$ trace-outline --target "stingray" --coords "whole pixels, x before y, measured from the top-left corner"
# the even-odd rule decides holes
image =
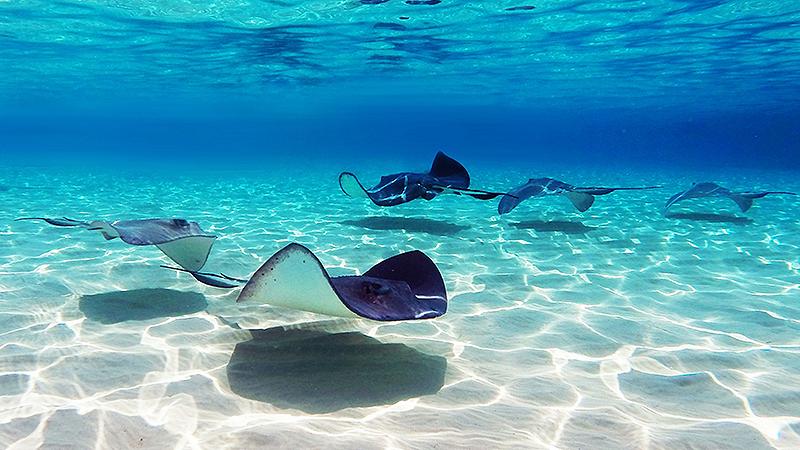
[[[466,169],[457,161],[449,157],[442,152],[438,152],[429,171],[425,173],[403,172],[382,176],[378,184],[369,189],[365,188],[354,174],[350,172],[342,172],[339,177],[339,184],[342,191],[348,196],[358,198],[369,198],[376,206],[394,206],[420,198],[431,200],[441,193],[447,192],[459,195],[465,195],[482,200],[488,200],[507,194],[479,190],[469,189],[470,177]]]
[[[524,200],[533,197],[559,195],[567,197],[580,212],[586,212],[593,204],[596,196],[604,195],[621,190],[644,190],[660,188],[660,186],[634,187],[578,187],[550,178],[534,178],[524,184],[515,188],[502,198],[498,206],[498,213],[502,215],[510,212]]]
[[[665,205],[664,209],[664,213],[675,204],[683,200],[710,197],[720,197],[727,198],[735,202],[742,212],[746,212],[752,207],[754,199],[762,198],[768,195],[778,194],[779,195],[797,195],[796,193],[783,191],[754,191],[734,192],[715,183],[709,182],[695,183],[688,189],[672,196]]]
[[[77,227],[100,232],[106,240],[119,239],[128,244],[138,246],[155,245],[167,256],[186,271],[195,272],[201,269],[205,264],[216,236],[205,233],[196,222],[192,222],[182,219],[159,219],[127,220],[110,222],[102,221],[82,221],[66,218],[25,217],[16,220],[41,220],[51,225],[61,227]]]
[[[365,318],[380,321],[392,321],[430,319],[443,315],[447,308],[446,290],[442,276],[434,262],[421,251],[412,251],[396,255],[380,262],[360,276],[345,276],[331,277],[316,256],[308,248],[293,242],[277,252],[260,267],[244,285],[236,302],[260,302],[265,304],[338,317],[355,318]],[[202,273],[200,278],[195,271],[192,275],[200,282],[217,287],[237,287],[230,282],[238,279],[221,274]]]

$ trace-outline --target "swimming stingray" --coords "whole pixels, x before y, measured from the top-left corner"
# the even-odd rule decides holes
[[[528,182],[512,190],[502,198],[498,206],[498,213],[502,215],[510,212],[522,201],[529,198],[556,195],[566,196],[580,212],[584,212],[590,208],[594,202],[595,196],[604,195],[620,190],[643,190],[659,188],[661,186],[635,187],[578,187],[550,178],[528,179]]]
[[[389,258],[377,264],[360,276],[345,276],[331,277],[318,259],[308,248],[296,243],[292,243],[280,250],[267,260],[248,280],[237,298],[237,302],[256,301],[271,305],[339,317],[359,317],[381,321],[393,321],[427,319],[443,315],[447,308],[446,290],[441,274],[433,261],[421,251],[406,252]],[[193,274],[198,281],[218,287],[237,287],[233,285],[223,286],[216,284],[215,277],[226,284],[237,279],[223,275],[203,273],[203,279]]]
[[[339,182],[341,190],[350,197],[369,198],[376,206],[394,206],[420,198],[430,200],[444,192],[467,195],[480,200],[487,200],[506,194],[479,190],[469,189],[470,177],[463,165],[439,151],[433,162],[430,170],[426,173],[404,172],[382,176],[378,184],[369,189],[365,189],[354,173],[344,172],[339,175]]]
[[[124,242],[135,246],[155,245],[166,255],[185,270],[192,272],[200,270],[205,264],[216,236],[205,233],[196,222],[192,222],[182,219],[158,219],[128,220],[111,222],[101,221],[81,221],[65,218],[28,217],[16,220],[41,220],[55,226],[64,227],[78,227],[95,231],[100,231],[106,240],[119,238]]]
[[[768,195],[774,194],[787,195],[797,195],[797,193],[781,191],[762,191],[754,192],[750,191],[742,192],[735,192],[711,182],[702,182],[700,183],[695,183],[688,189],[672,196],[665,205],[664,212],[666,213],[668,209],[678,202],[688,199],[711,197],[720,197],[729,198],[737,204],[742,212],[748,211],[752,206],[754,199],[762,198]]]

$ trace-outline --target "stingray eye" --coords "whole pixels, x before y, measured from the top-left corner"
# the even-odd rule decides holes
[[[189,225],[188,221],[184,219],[174,219],[173,221],[176,226],[181,227],[188,227]]]
[[[379,295],[384,295],[389,293],[390,291],[389,287],[376,283],[374,283],[374,292],[378,294]]]
[[[389,288],[379,283],[375,282],[367,281],[362,282],[362,289],[365,294],[372,295],[381,295],[386,294],[390,292]]]

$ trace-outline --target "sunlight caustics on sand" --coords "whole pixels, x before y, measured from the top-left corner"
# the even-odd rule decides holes
[[[336,171],[313,174],[183,176],[169,182],[154,176],[42,172],[35,176],[22,169],[3,173],[5,207],[0,214],[0,446],[18,449],[36,446],[234,448],[283,445],[317,447],[331,444],[363,448],[430,448],[437,443],[453,447],[564,448],[642,448],[717,447],[723,434],[727,448],[795,448],[800,446],[800,308],[797,304],[800,237],[795,198],[764,198],[745,216],[726,203],[688,202],[664,218],[660,211],[673,183],[678,189],[696,179],[722,179],[738,185],[800,189],[796,176],[742,172],[666,176],[657,172],[624,174],[552,169],[561,179],[666,184],[666,189],[607,196],[582,215],[561,198],[527,202],[500,218],[493,203],[447,195],[386,210],[344,195],[336,188]],[[112,218],[134,211],[137,218],[181,215],[197,221],[219,237],[207,269],[245,276],[275,251],[293,240],[313,248],[332,275],[346,275],[401,251],[424,250],[441,268],[451,301],[446,316],[418,323],[380,323],[357,320],[331,320],[312,314],[234,302],[236,293],[207,287],[158,266],[165,258],[156,248],[136,248],[34,223],[11,222],[14,217],[36,214]],[[532,174],[475,170],[472,179],[490,188],[510,186]],[[55,189],[14,189],[23,179],[31,185],[59,186]]]

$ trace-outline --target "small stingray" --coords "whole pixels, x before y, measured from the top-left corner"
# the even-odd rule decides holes
[[[200,270],[205,264],[216,236],[207,234],[202,230],[196,222],[192,222],[182,219],[151,219],[108,222],[104,221],[82,221],[66,218],[27,217],[16,220],[41,220],[51,225],[61,227],[78,227],[94,231],[100,231],[106,240],[119,238],[127,244],[139,246],[154,245],[183,269],[192,272]]]
[[[718,197],[727,198],[735,202],[742,212],[746,212],[752,207],[754,199],[762,198],[768,195],[778,194],[779,195],[797,195],[796,193],[783,191],[756,191],[734,192],[715,183],[709,182],[702,182],[700,183],[695,183],[688,189],[672,196],[667,202],[664,207],[664,214],[675,204],[684,200],[691,199],[713,197]]]
[[[480,200],[489,200],[505,194],[501,193],[469,189],[470,177],[466,169],[457,161],[449,157],[442,152],[438,152],[433,162],[430,170],[426,173],[404,172],[382,176],[378,184],[369,189],[365,188],[354,174],[349,172],[340,173],[339,180],[340,187],[345,194],[351,197],[362,198],[369,198],[376,206],[393,206],[405,203],[420,198],[431,200],[439,194],[448,192],[459,195],[467,195]]]
[[[502,198],[498,206],[498,213],[502,215],[510,212],[524,200],[533,197],[539,197],[555,195],[559,195],[567,197],[579,212],[584,212],[590,208],[595,200],[595,196],[605,195],[615,191],[624,190],[646,190],[660,188],[660,186],[634,187],[578,187],[550,178],[530,179],[524,184],[512,190]]]
[[[331,277],[318,259],[308,248],[293,242],[277,252],[258,269],[244,286],[236,301],[259,301],[266,304],[332,316],[352,318],[359,317],[381,321],[413,320],[434,318],[443,315],[447,308],[446,290],[441,274],[433,261],[420,251],[411,251],[391,257],[379,263],[360,276],[347,276]],[[237,286],[227,282],[238,280],[223,274],[210,274],[190,272],[199,282],[218,287],[228,288]]]

